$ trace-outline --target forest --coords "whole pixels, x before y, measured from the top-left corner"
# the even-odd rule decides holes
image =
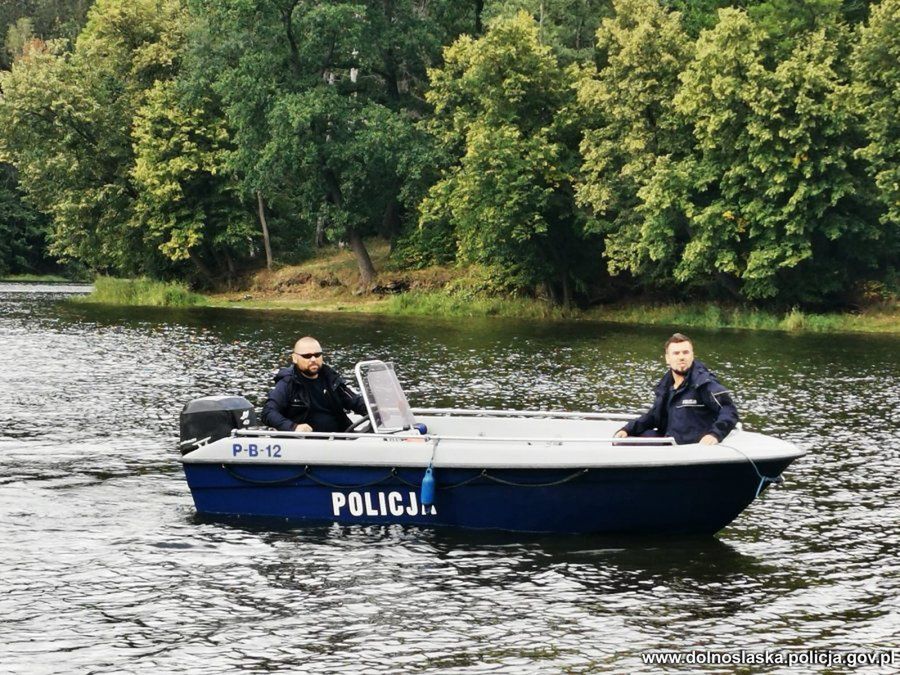
[[[900,281],[900,0],[478,0],[473,2],[445,0],[1,0],[0,22],[0,275],[53,272],[87,278],[98,274],[184,281],[199,289],[218,289],[255,270],[302,261],[337,242],[353,250],[363,290],[378,277],[365,242],[376,236],[389,242],[393,269],[477,265],[480,291],[582,305],[633,297],[694,298],[767,307],[838,309],[896,298]]]

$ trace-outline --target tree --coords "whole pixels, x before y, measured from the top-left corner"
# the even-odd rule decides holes
[[[26,47],[34,38],[34,30],[33,21],[28,17],[21,17],[15,23],[10,24],[6,32],[5,43],[6,56],[10,62],[23,53]]]
[[[52,262],[47,260],[44,255],[48,225],[48,219],[38,211],[28,205],[17,183],[15,168],[9,163],[0,163],[0,275],[43,272],[53,268]]]
[[[734,0],[667,0],[662,3],[658,3],[671,10],[680,14],[682,27],[691,38],[695,39],[702,30],[714,27],[718,17],[717,9],[735,4]]]
[[[16,273],[46,271],[58,271],[58,266],[47,255],[49,220],[28,202],[16,179],[18,173],[10,163],[0,167],[0,210],[5,216],[0,228],[4,233],[0,238],[0,268],[6,273]],[[41,41],[59,37],[74,37],[84,23],[88,0],[19,0],[17,3],[0,3],[0,37],[4,38],[0,51],[0,69],[8,69],[14,60],[31,48],[40,48]]]
[[[538,24],[538,35],[540,43],[552,48],[560,62],[564,65],[572,63],[589,63],[594,57],[594,39],[600,20],[609,13],[610,0],[495,0],[485,3],[482,15],[484,21],[488,24],[501,17],[511,18],[521,11],[525,11],[533,17]]]
[[[614,4],[615,16],[602,21],[597,33],[598,69],[585,72],[578,85],[578,102],[587,121],[581,148],[583,160],[577,192],[578,202],[591,208],[594,216],[589,222],[589,231],[606,235],[604,255],[609,259],[609,271],[614,274],[626,271],[650,281],[668,277],[685,236],[683,221],[674,216],[657,222],[657,227],[648,227],[639,193],[655,176],[659,166],[686,155],[692,147],[692,140],[684,119],[675,109],[674,100],[682,70],[691,58],[692,46],[680,23],[680,14],[668,12],[655,0],[617,0]]]
[[[210,283],[215,276],[234,272],[233,255],[253,251],[246,235],[246,214],[221,171],[221,156],[227,143],[225,129],[200,106],[183,105],[176,87],[187,16],[180,0],[140,0],[130,3],[100,0],[94,7],[73,51],[68,51],[64,42],[36,43],[0,80],[5,95],[0,104],[0,146],[19,168],[20,179],[32,202],[52,216],[51,252],[61,258],[79,260],[95,270],[158,276],[192,274],[183,261],[189,260],[195,273]]]
[[[94,268],[131,268],[139,263],[134,256],[142,251],[139,239],[128,225],[133,195],[127,176],[130,154],[126,117],[127,97],[114,95],[110,81],[65,50],[63,43],[51,43],[44,47],[38,44],[14,63],[11,72],[0,74],[4,96],[0,104],[0,147],[19,170],[19,179],[31,201],[52,217],[51,253],[65,259],[79,259]]]
[[[464,36],[444,51],[445,66],[431,71],[432,85],[426,96],[436,109],[429,129],[453,161],[429,192],[421,207],[421,227],[437,227],[449,222],[458,245],[458,256],[463,260],[492,265],[499,272],[498,281],[522,288],[542,285],[563,302],[571,301],[573,278],[577,272],[579,219],[575,209],[570,175],[577,161],[574,136],[570,134],[572,93],[570,76],[561,68],[548,47],[540,43],[538,24],[524,11],[514,17],[496,20],[480,40]]]
[[[768,54],[775,59],[780,60],[786,57],[797,42],[797,38],[801,39],[811,31],[835,22],[839,19],[843,0],[765,0],[749,4],[746,10],[750,19],[770,40],[767,49]]]
[[[854,90],[865,130],[867,143],[858,154],[868,161],[868,169],[876,184],[879,198],[886,208],[881,220],[890,232],[896,233],[900,226],[900,123],[897,113],[900,108],[900,0],[885,0],[873,8],[870,20],[860,31],[858,43],[853,55]],[[896,252],[896,235],[892,250]]]
[[[23,45],[32,37],[45,41],[58,38],[74,40],[85,23],[91,0],[16,0],[12,2],[8,1],[0,3],[0,38],[5,37],[6,41],[0,50],[0,69],[8,69],[16,56],[22,52]]]
[[[149,91],[133,122],[135,162],[132,174],[139,192],[135,207],[135,219],[146,240],[153,242],[166,258],[174,261],[191,260],[211,285],[216,270],[225,270],[230,277],[236,270],[232,252],[253,250],[253,227],[249,209],[240,203],[235,182],[224,168],[226,155],[230,148],[230,140],[223,121],[209,116],[211,105],[187,106],[177,90],[177,81],[158,81]]]
[[[206,26],[194,43],[216,64],[210,84],[221,100],[236,145],[228,164],[241,179],[243,192],[263,195],[285,221],[293,223],[293,239],[303,240],[320,224],[349,242],[357,258],[362,286],[369,287],[375,272],[361,237],[377,231],[393,236],[399,231],[403,179],[398,170],[400,160],[423,136],[414,131],[414,120],[426,110],[421,97],[426,67],[439,58],[439,48],[447,34],[459,29],[461,15],[456,3],[436,2],[425,6],[407,0],[305,4],[295,0],[193,1],[194,14],[205,18]],[[273,237],[281,235],[273,225]]]
[[[676,280],[689,284],[741,282],[740,292],[748,299],[777,298],[788,302],[829,300],[873,267],[879,234],[861,169],[853,158],[856,126],[839,60],[845,37],[839,26],[824,27],[798,38],[787,59],[770,68],[768,35],[739,10],[721,10],[717,27],[700,35],[695,58],[682,76],[683,84],[675,98],[675,109],[691,121],[696,147],[684,160],[658,162],[655,178],[639,192],[648,229],[664,228],[676,214],[686,220],[690,231],[673,272]]]

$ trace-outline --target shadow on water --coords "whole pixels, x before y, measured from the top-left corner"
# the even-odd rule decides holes
[[[299,524],[279,518],[239,517],[192,514],[187,519],[194,524],[223,528],[283,545],[306,546],[328,546],[340,542],[352,548],[412,551],[420,564],[450,564],[463,573],[470,569],[477,577],[480,564],[467,565],[466,561],[505,559],[504,575],[511,581],[566,567],[586,567],[606,570],[604,585],[608,585],[616,569],[621,577],[615,585],[631,588],[649,579],[659,582],[706,584],[712,582],[728,583],[739,578],[762,578],[776,571],[775,566],[715,537],[610,536],[606,535],[554,535],[443,528],[430,529],[401,525],[379,526],[342,526],[331,524]],[[493,574],[489,583],[496,583],[499,579]]]

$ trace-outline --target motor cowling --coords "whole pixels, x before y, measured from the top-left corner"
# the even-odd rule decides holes
[[[180,448],[183,455],[190,452],[202,444],[230,436],[233,429],[248,428],[256,424],[256,415],[252,404],[246,399],[240,396],[209,396],[190,401],[185,405],[180,414]]]

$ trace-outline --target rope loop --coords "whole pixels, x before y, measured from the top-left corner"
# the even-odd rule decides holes
[[[288,477],[270,480],[264,480],[256,479],[241,475],[226,464],[221,464],[222,468],[231,476],[240,481],[255,485],[277,485],[291,483],[306,478],[319,485],[333,489],[352,490],[375,486],[390,480],[392,477],[399,478],[396,473],[396,469],[392,468],[390,472],[385,476],[369,482],[356,485],[343,485],[329,482],[317,477],[309,470],[309,465],[305,466],[302,472]]]
[[[253,479],[239,474],[228,465],[223,463],[221,466],[229,475],[237,480],[251,484],[260,485],[275,485],[286,484],[304,478],[308,473],[308,466],[304,467],[303,471],[296,475],[278,479],[268,480]]]
[[[421,489],[421,482],[416,483],[403,478],[394,466],[385,476],[368,482],[353,485],[332,483],[315,476],[308,465],[298,474],[282,478],[267,480],[257,479],[242,475],[234,470],[230,465],[224,463],[220,465],[229,475],[237,480],[254,485],[283,485],[307,478],[315,484],[333,489],[346,490],[355,490],[374,486],[393,481],[414,489]],[[457,483],[437,486],[440,490],[452,490],[472,483],[481,479],[492,482],[513,487],[536,488],[557,486],[571,481],[587,473],[590,469],[584,468],[558,480],[544,483],[526,483],[507,480],[491,475],[486,468],[468,478]]]
[[[747,454],[735,447],[724,444],[719,444],[723,447],[733,450],[745,458],[750,464],[756,473],[760,480],[759,484],[754,495],[754,499],[758,498],[766,484],[783,484],[784,480],[781,475],[773,477],[763,475],[759,470],[755,463]]]
[[[587,473],[589,469],[585,468],[559,480],[545,483],[519,483],[512,481],[501,479],[497,477],[489,475],[485,469],[481,475],[487,479],[500,484],[516,487],[551,487],[563,484],[583,475]]]

